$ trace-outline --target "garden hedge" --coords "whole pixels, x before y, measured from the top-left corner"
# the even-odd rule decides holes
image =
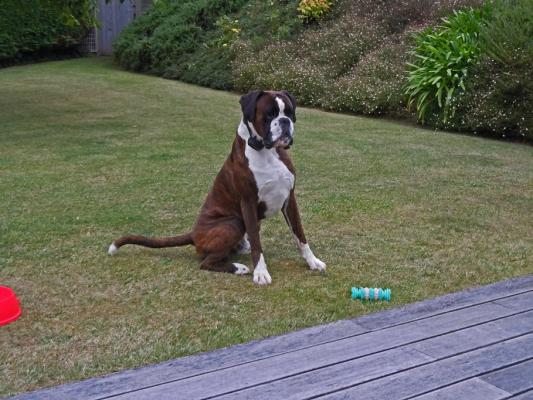
[[[442,124],[443,127],[457,130],[478,132],[501,136],[533,138],[533,2],[529,0],[496,1],[490,18],[482,27],[480,33],[480,45],[482,52],[481,60],[473,67],[467,80],[465,90],[457,97],[455,117],[447,124]]]
[[[3,0],[1,4],[0,21],[0,66],[10,65],[28,59],[39,59],[66,53],[72,52],[85,34],[90,23],[90,18],[84,19],[89,15],[85,9],[89,0],[79,2],[74,9],[68,8],[65,2],[49,0]]]
[[[152,9],[128,27],[116,43],[115,55],[119,63],[126,68],[160,75],[216,88],[246,91],[253,89],[283,88],[293,92],[301,104],[316,106],[331,110],[417,119],[416,107],[408,108],[409,64],[413,64],[417,56],[417,37],[439,34],[447,23],[441,19],[452,15],[452,35],[470,32],[464,25],[474,26],[472,40],[476,54],[464,64],[456,63],[458,79],[453,80],[455,86],[444,99],[438,89],[431,93],[431,106],[427,116],[420,121],[430,126],[502,136],[532,137],[531,105],[533,96],[531,73],[532,67],[531,40],[533,26],[531,0],[491,0],[488,7],[483,0],[446,0],[438,2],[427,0],[336,0],[331,8],[312,18],[298,13],[299,0],[234,0],[221,2],[213,0],[159,0]],[[479,7],[490,8],[490,18],[477,18]],[[511,58],[508,52],[509,47],[517,49]],[[457,10],[463,10],[457,18],[453,16]],[[441,56],[446,59],[448,50]]]
[[[256,48],[273,38],[286,37],[302,24],[297,17],[297,0],[275,0],[276,6],[261,0],[159,0],[149,11],[137,19],[124,30],[114,44],[115,56],[120,65],[128,69],[156,74],[169,78],[178,79],[219,89],[233,89],[231,62],[236,56],[233,46],[235,39],[245,33],[252,47]]]

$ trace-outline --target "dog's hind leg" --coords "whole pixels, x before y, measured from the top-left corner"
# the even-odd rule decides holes
[[[231,252],[239,243],[243,235],[243,229],[237,224],[228,223],[216,226],[206,231],[197,234],[195,241],[196,249],[204,258],[199,268],[219,272],[224,272],[238,274],[245,274],[249,273],[249,268],[242,264],[236,263],[232,263],[229,259]]]
[[[246,254],[250,254],[251,252],[251,246],[248,240],[248,237],[246,233],[245,233],[242,239],[234,250],[238,254],[242,254],[240,255]]]
[[[248,267],[242,264],[236,263],[232,263],[229,259],[229,254],[219,254],[213,253],[206,256],[202,262],[200,266],[201,269],[219,272],[233,273],[239,275],[246,274],[250,272]]]

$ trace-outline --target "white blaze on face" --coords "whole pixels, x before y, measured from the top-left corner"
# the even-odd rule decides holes
[[[280,116],[285,116],[284,112],[285,108],[285,104],[283,100],[281,98],[277,97],[275,99],[277,103],[280,110],[279,115]]]
[[[272,120],[270,125],[270,129],[272,133],[272,141],[275,142],[281,136],[282,132],[281,127],[279,123],[280,118],[288,118],[285,114],[285,103],[280,97],[276,97],[275,100],[277,102],[279,109],[279,113],[277,117]],[[293,122],[289,118],[290,124],[290,133],[292,137],[294,130]]]

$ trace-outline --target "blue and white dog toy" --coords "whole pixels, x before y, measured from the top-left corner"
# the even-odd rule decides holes
[[[351,296],[353,300],[357,299],[366,300],[381,300],[390,301],[391,297],[391,290],[388,288],[384,289],[380,288],[356,287],[351,287]]]

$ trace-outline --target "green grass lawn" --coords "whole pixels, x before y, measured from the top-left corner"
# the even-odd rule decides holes
[[[112,239],[123,234],[172,235],[189,230],[217,172],[229,152],[241,114],[237,95],[118,70],[108,59],[91,58],[0,69],[0,284],[14,288],[25,310],[17,322],[0,328],[0,395],[6,395],[160,361],[366,313],[528,273],[533,271],[533,147],[433,131],[377,120],[300,108],[292,156],[298,170],[297,193],[308,239],[317,256],[328,264],[327,274],[310,272],[301,259],[281,215],[263,223],[262,243],[273,284],[264,288],[253,285],[252,278],[200,271],[193,247],[159,250],[125,246],[113,259],[105,253]],[[349,287],[353,285],[392,287],[393,301],[389,304],[365,304],[349,300]],[[250,265],[248,256],[239,258]]]

